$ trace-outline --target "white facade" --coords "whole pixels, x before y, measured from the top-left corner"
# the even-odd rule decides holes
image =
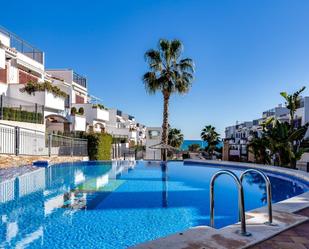
[[[88,101],[87,79],[85,77],[81,76],[71,69],[49,69],[45,71],[52,76],[53,84],[57,85],[58,87],[68,94],[68,99],[69,97],[68,103],[75,104],[80,104],[87,103]],[[72,106],[68,106],[69,108]]]
[[[119,110],[115,109],[109,109],[109,120],[106,127],[107,132],[115,136],[127,137],[129,141],[133,141],[136,144],[140,144],[142,143],[145,136],[142,134],[140,134],[140,132],[144,132],[145,134],[145,128],[144,130],[141,128],[137,127],[137,122],[136,122],[134,117],[130,115],[126,114]]]
[[[98,105],[90,103],[92,99],[88,98],[87,79],[71,69],[51,69],[45,70],[44,53],[5,29],[0,28],[0,95],[5,96],[6,103],[8,108],[18,108],[22,106],[28,112],[34,112],[38,106],[43,113],[45,126],[48,131],[53,132],[83,131],[92,130],[96,132],[100,132],[105,131],[115,136],[126,137],[131,142],[138,144],[145,144],[146,134],[146,127],[137,123],[133,116],[120,112],[115,109],[107,110]],[[47,91],[30,94],[20,90],[29,82],[34,82],[39,83],[48,82],[57,87],[68,95],[66,98],[57,96]],[[71,115],[71,107],[84,108],[84,115]]]
[[[74,108],[75,106],[78,111],[80,109],[78,108],[83,108],[85,113],[86,121],[88,126],[88,130],[92,130],[96,132],[101,132],[105,131],[106,125],[106,124],[109,120],[109,111],[105,109],[100,108],[98,105],[90,103],[85,103],[83,104],[73,104]]]
[[[73,115],[69,116],[69,120],[71,124],[70,130],[73,131],[86,131],[86,120],[85,116],[79,115],[75,114],[77,115]]]
[[[5,100],[4,107],[19,108],[23,111],[43,113],[44,117],[54,114],[57,115],[64,115],[64,97],[59,97],[47,91],[41,92],[36,92],[31,94],[21,91],[27,83],[32,82],[41,83],[46,81],[44,58],[44,53],[30,45],[26,42],[19,38],[14,34],[0,27],[0,95],[5,95]]]
[[[238,156],[240,157],[242,153],[247,155],[247,149],[246,147],[249,141],[251,140],[254,133],[261,137],[262,131],[263,133],[261,123],[270,118],[274,118],[282,122],[290,122],[290,114],[289,109],[280,105],[269,110],[263,112],[262,118],[255,120],[247,122],[240,123],[233,126],[226,127],[225,132],[225,138],[228,142],[229,150],[229,156]],[[298,127],[306,125],[309,121],[309,96],[305,97],[301,97],[300,106],[296,111],[294,115],[294,127]],[[309,128],[304,138],[309,140]]]
[[[11,100],[18,102],[18,100],[27,100],[27,102],[44,106],[44,107],[46,111],[45,116],[46,116],[51,113],[56,113],[58,114],[64,111],[64,97],[60,97],[56,96],[52,93],[46,91],[42,92],[36,92],[32,94],[29,94],[25,92],[20,91],[24,86],[25,85],[17,84],[10,84],[8,88],[8,94],[11,98],[16,100]],[[17,105],[20,103],[16,103]]]
[[[150,147],[161,143],[162,133],[162,128],[160,127],[147,127],[146,132],[146,154],[145,159],[148,160],[161,160],[161,150],[159,149],[154,149],[150,148]]]

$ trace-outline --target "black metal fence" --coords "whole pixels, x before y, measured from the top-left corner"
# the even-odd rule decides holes
[[[20,38],[18,36],[4,28],[0,26],[0,31],[3,35],[4,34],[9,37],[10,41],[10,47],[16,49],[17,51],[22,53],[28,57],[42,64],[44,63],[44,53],[38,49],[31,45],[27,42]]]
[[[34,123],[43,124],[44,122],[44,106],[13,98],[4,95],[0,95],[0,119],[3,120],[18,121],[23,122]]]
[[[54,155],[65,156],[88,156],[87,139],[83,139],[61,136],[53,134],[47,134],[43,132],[35,130],[12,126],[4,124],[0,124],[0,154],[30,155],[41,155],[50,156]]]

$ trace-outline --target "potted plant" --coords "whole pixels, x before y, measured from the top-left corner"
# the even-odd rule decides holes
[[[80,115],[84,115],[84,108],[82,107],[80,107],[78,111],[78,112]]]
[[[74,115],[78,112],[77,111],[76,107],[72,107],[71,110],[71,115],[75,116]]]

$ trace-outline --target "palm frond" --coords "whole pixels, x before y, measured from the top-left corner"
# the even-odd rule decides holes
[[[149,64],[149,68],[155,71],[161,70],[162,66],[162,61],[160,56],[160,52],[156,50],[152,49],[146,51],[145,56],[144,54],[145,59],[148,63]]]
[[[176,62],[177,60],[180,56],[183,49],[183,46],[180,40],[172,40],[170,44],[170,48],[171,56]]]
[[[193,60],[189,58],[185,58],[185,59],[180,60],[178,65],[181,71],[186,71],[192,73],[194,73],[195,69],[195,66]]]
[[[146,91],[150,94],[154,94],[156,91],[161,90],[161,86],[160,83],[157,78],[156,74],[153,72],[148,72],[144,74],[143,78],[143,82],[145,86]]]

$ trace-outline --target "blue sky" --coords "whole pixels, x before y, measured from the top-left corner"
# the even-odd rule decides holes
[[[190,92],[184,96],[173,96],[170,105],[170,122],[173,127],[181,128],[187,139],[199,138],[200,131],[204,125],[213,124],[223,135],[224,127],[239,121],[251,120],[260,116],[263,110],[273,107],[282,102],[279,92],[285,90],[291,92],[304,85],[308,87],[305,94],[309,96],[309,1],[293,0],[249,0],[242,1],[168,0],[164,1],[154,0],[100,1],[27,1],[6,1],[1,4],[0,24],[22,37],[45,52],[46,68],[72,68],[88,78],[90,92],[102,99],[104,104],[110,107],[115,107],[133,115],[141,122],[151,126],[160,126],[162,118],[162,98],[160,94],[150,96],[146,94],[141,78],[147,67],[143,56],[145,51],[156,46],[159,38],[176,39],[182,40],[185,48],[184,55],[192,58],[196,65],[196,79]]]

